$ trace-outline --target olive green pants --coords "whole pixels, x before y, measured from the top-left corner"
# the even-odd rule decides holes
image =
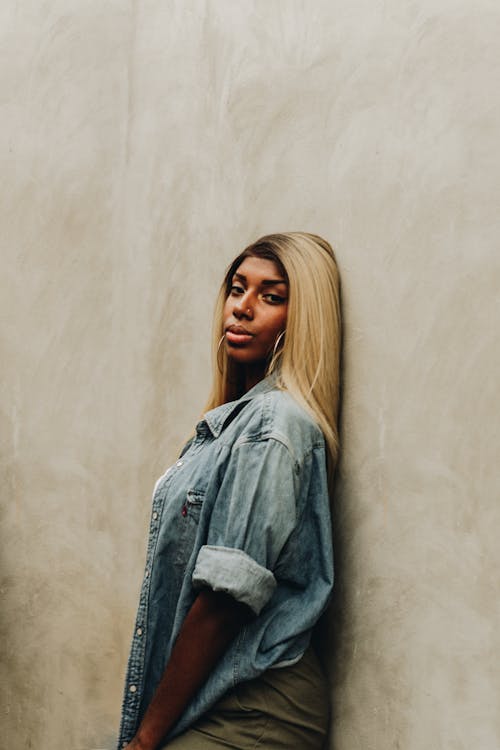
[[[170,750],[203,750],[212,748],[230,748],[243,750],[280,748],[284,750],[320,750],[325,740],[328,722],[328,687],[315,653],[310,646],[299,662],[292,666],[269,670],[254,680],[239,684],[222,699],[190,729],[164,746]]]

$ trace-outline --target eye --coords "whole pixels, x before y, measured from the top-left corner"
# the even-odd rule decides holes
[[[230,289],[230,294],[233,296],[238,295],[244,293],[244,289],[240,286],[235,284],[233,284]]]
[[[263,299],[272,304],[280,304],[285,302],[287,298],[280,295],[275,294],[271,293],[267,293],[263,295]]]

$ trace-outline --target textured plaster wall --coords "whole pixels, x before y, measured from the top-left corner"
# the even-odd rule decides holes
[[[303,229],[322,233],[335,244],[342,275],[345,320],[343,446],[335,503],[337,584],[325,655],[331,673],[333,718],[330,748],[337,750],[498,750],[500,743],[498,479],[499,247],[500,6],[496,0],[353,0],[349,2],[274,0],[46,0],[0,3],[0,81],[1,391],[1,746],[13,750],[89,750],[112,747],[120,709],[122,682],[142,571],[151,490],[202,409],[209,382],[209,326],[215,289],[227,261],[250,240],[268,231]]]

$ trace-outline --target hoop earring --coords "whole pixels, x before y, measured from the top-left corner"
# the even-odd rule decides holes
[[[273,348],[269,366],[269,370],[273,369],[276,359],[282,354],[283,348],[278,351],[278,347],[286,332],[285,328],[277,337]]]
[[[218,343],[217,350],[216,359],[217,361],[217,365],[220,373],[223,374],[223,368],[220,363],[220,359],[219,355],[221,350],[222,342],[224,341],[225,337],[225,332],[221,337]]]

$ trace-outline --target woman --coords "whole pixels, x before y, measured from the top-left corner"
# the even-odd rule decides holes
[[[337,417],[339,394],[340,313],[338,272],[332,249],[324,239],[307,233],[285,233],[265,236],[245,249],[230,265],[220,291],[215,313],[214,382],[206,413],[175,464],[157,482],[154,492],[146,565],[125,687],[119,747],[134,750],[221,748],[321,748],[325,735],[328,716],[326,683],[310,643],[311,630],[326,607],[333,583],[333,571],[328,492],[338,453]]]

